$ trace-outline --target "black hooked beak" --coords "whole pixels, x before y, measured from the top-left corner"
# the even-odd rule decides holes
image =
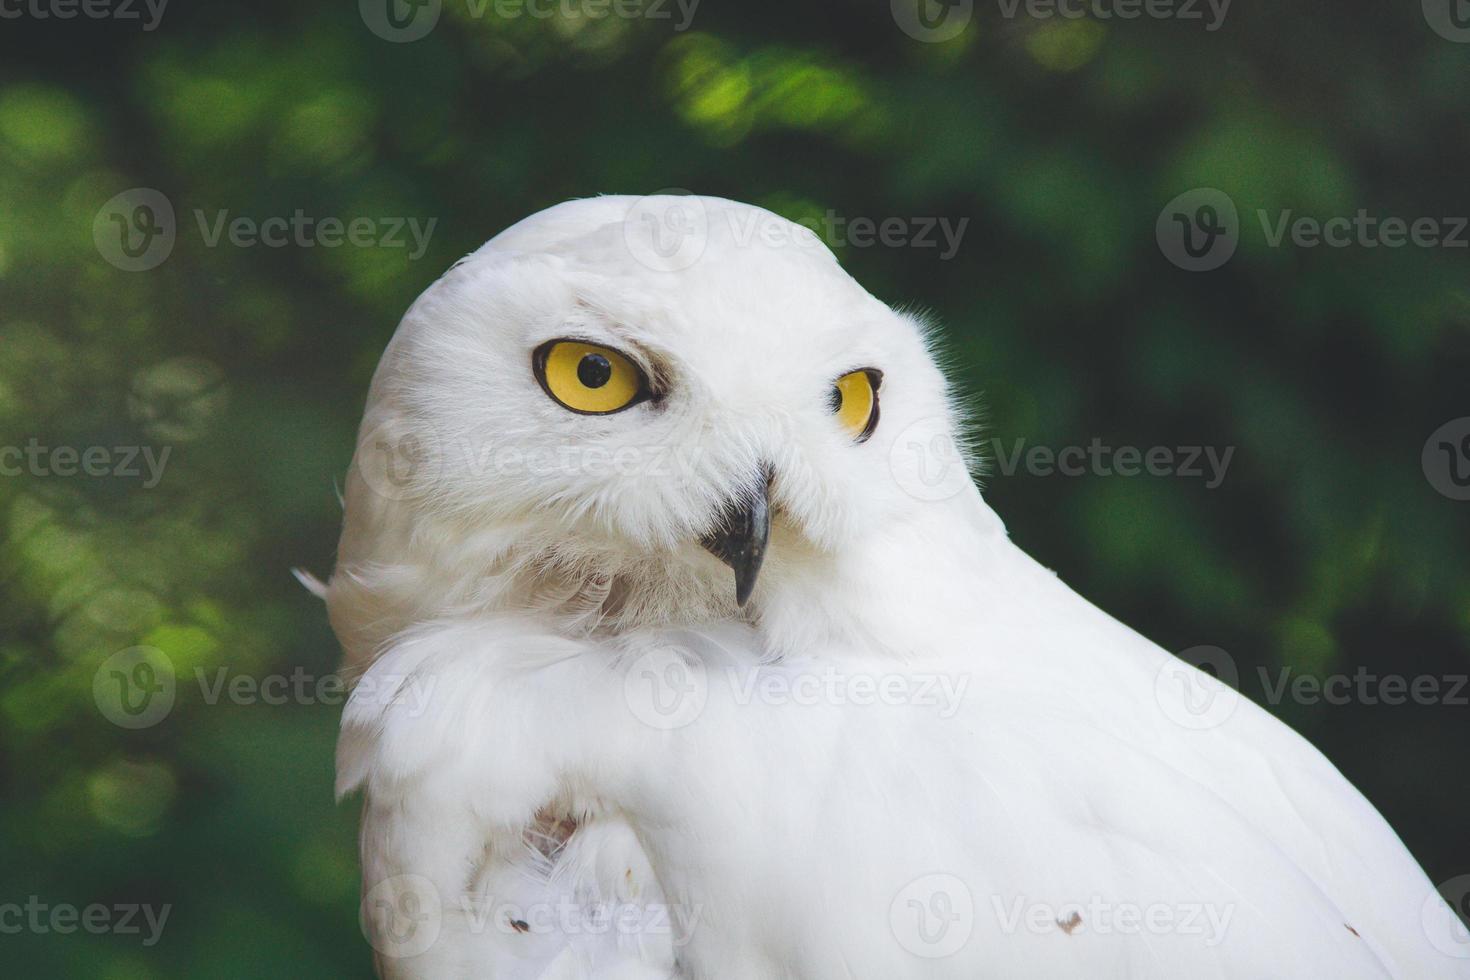
[[[726,509],[719,529],[702,539],[701,545],[734,570],[737,605],[744,606],[751,595],[765,555],[769,536],[769,495],[770,471],[768,467],[750,494]]]

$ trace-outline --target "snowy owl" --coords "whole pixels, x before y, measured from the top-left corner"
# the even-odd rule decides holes
[[[383,978],[686,978],[700,980],[967,978],[1470,978],[1470,939],[1383,817],[1313,747],[1265,712],[1096,609],[1013,545],[965,471],[963,429],[921,324],[867,294],[811,232],[758,208],[710,197],[607,197],[564,203],[519,222],[455,265],[407,311],[375,374],[346,488],[345,527],[326,599],[355,687],[343,714],[337,793],[361,792],[362,923]]]

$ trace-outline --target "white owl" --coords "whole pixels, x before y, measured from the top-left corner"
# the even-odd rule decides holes
[[[1381,815],[1313,748],[1271,716],[1089,605],[1012,544],[953,449],[960,427],[921,325],[866,293],[809,232],[762,210],[713,197],[605,197],[554,206],[506,230],[430,286],[406,314],[375,375],[346,492],[345,527],[327,601],[356,688],[342,718],[337,792],[362,791],[363,922],[384,978],[688,978],[702,980],[965,978],[1470,978],[1470,940]]]

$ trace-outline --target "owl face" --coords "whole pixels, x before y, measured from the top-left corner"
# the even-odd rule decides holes
[[[921,420],[948,419],[944,385],[915,322],[878,302],[842,271],[829,251],[803,230],[757,208],[700,198],[706,221],[697,260],[663,264],[653,242],[662,229],[630,219],[628,198],[602,198],[559,206],[519,224],[456,266],[418,300],[404,319],[375,380],[355,463],[365,509],[414,532],[409,537],[462,550],[470,539],[523,562],[666,580],[667,589],[718,593],[720,603],[741,605],[801,561],[840,561],[852,544],[891,525],[923,502],[906,493],[893,471],[894,438]],[[780,226],[781,236],[749,231],[752,224]]]

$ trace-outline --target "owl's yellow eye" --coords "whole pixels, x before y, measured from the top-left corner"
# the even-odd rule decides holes
[[[878,391],[882,378],[882,373],[875,369],[863,369],[848,373],[835,381],[831,395],[831,408],[845,430],[859,443],[870,437],[877,425],[879,417]]]
[[[613,349],[578,340],[565,339],[551,341],[537,348],[533,356],[533,368],[540,384],[550,397],[568,410],[581,414],[600,415],[618,412],[647,398],[649,393],[644,375],[632,361]]]

